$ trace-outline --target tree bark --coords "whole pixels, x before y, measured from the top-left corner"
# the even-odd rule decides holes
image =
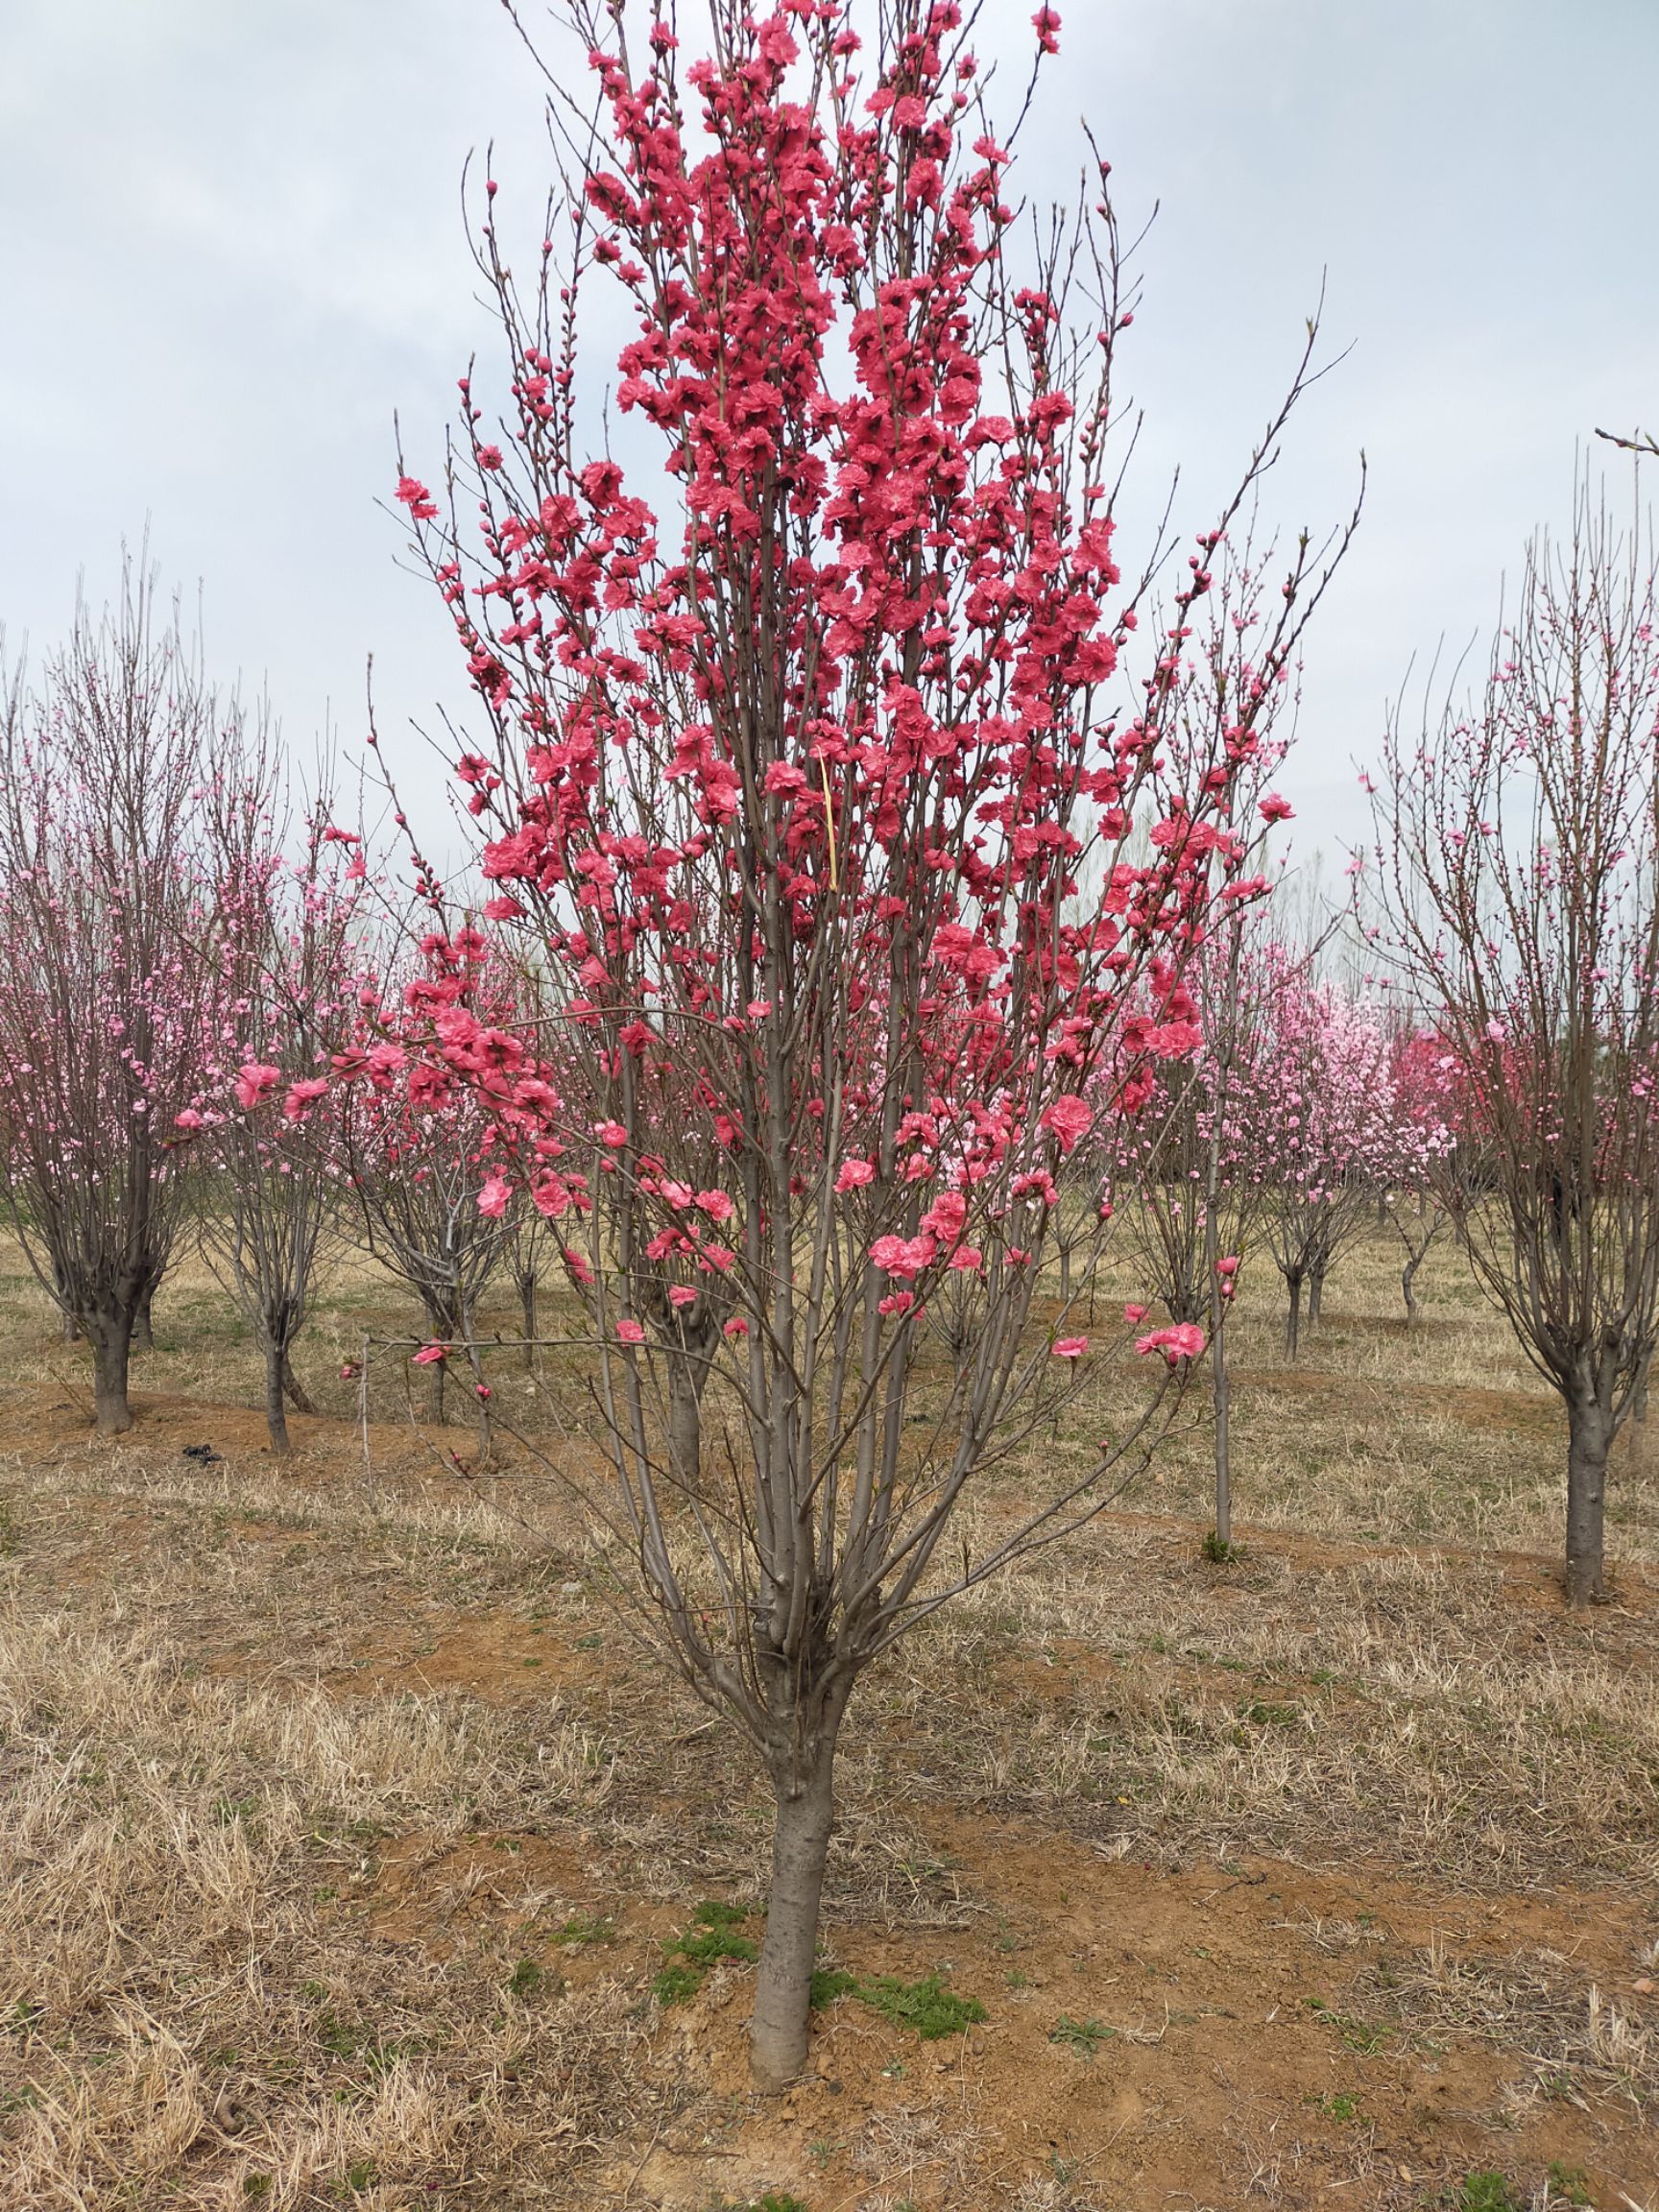
[[[489,1463],[493,1449],[493,1431],[490,1408],[490,1391],[474,1335],[473,1315],[469,1310],[462,1315],[461,1334],[467,1345],[467,1358],[472,1384],[478,1464],[483,1467]]]
[[[153,1284],[142,1291],[137,1301],[131,1327],[130,1340],[132,1348],[143,1351],[154,1350],[154,1335],[152,1318],[152,1303],[155,1289]]]
[[[666,1356],[668,1393],[668,1450],[670,1472],[673,1480],[690,1494],[697,1494],[700,1479],[701,1427],[701,1385],[707,1375],[707,1367],[700,1368],[684,1354],[669,1349]]]
[[[1285,1332],[1285,1355],[1287,1359],[1295,1359],[1298,1351],[1301,1323],[1302,1273],[1300,1269],[1293,1269],[1286,1272],[1287,1304]]]
[[[305,1415],[315,1415],[317,1408],[292,1370],[288,1349],[284,1347],[281,1357],[281,1374],[282,1387],[289,1404],[299,1412]]]
[[[1214,1463],[1214,1525],[1217,1546],[1226,1551],[1231,1545],[1230,1386],[1225,1342],[1225,1320],[1213,1327],[1212,1341],[1213,1401]]]
[[[1414,1292],[1414,1277],[1429,1248],[1427,1244],[1410,1254],[1401,1273],[1401,1285],[1407,1318],[1408,1324],[1416,1318],[1417,1307]]]
[[[780,2091],[800,2075],[806,2061],[809,2036],[810,1994],[824,1869],[833,1819],[833,1742],[820,1743],[814,1765],[808,1772],[774,1771],[775,1819],[772,1875],[766,1929],[757,1969],[755,2009],[751,2029],[751,2069],[757,2086],[765,2091]]]
[[[523,1344],[523,1363],[526,1369],[533,1369],[535,1341],[539,1334],[538,1322],[538,1276],[532,1267],[519,1271],[518,1286],[521,1303]]]
[[[112,1310],[87,1317],[84,1325],[93,1355],[96,1429],[99,1435],[109,1436],[129,1431],[134,1424],[129,1399],[129,1371],[134,1319],[130,1310]]]
[[[1613,1425],[1606,1411],[1593,1395],[1569,1401],[1569,1440],[1566,1547],[1566,1589],[1570,1603],[1580,1607],[1599,1600],[1603,1594],[1603,1526],[1605,1473]]]
[[[286,1456],[290,1450],[284,1400],[284,1375],[287,1363],[284,1351],[278,1343],[267,1341],[265,1355],[265,1415],[273,1453]]]
[[[1317,1324],[1321,1316],[1322,1298],[1325,1277],[1325,1262],[1316,1262],[1310,1271],[1308,1281],[1308,1319],[1310,1326]]]

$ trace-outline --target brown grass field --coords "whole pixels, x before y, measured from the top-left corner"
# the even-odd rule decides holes
[[[1498,2212],[1659,2207],[1659,1450],[1621,1444],[1609,1508],[1613,1601],[1575,1618],[1556,1587],[1563,1425],[1452,1250],[1431,1255],[1418,1326],[1401,1321],[1394,1252],[1379,1237],[1339,1272],[1300,1366],[1281,1364],[1271,1282],[1258,1266],[1237,1323],[1238,1561],[1207,1565],[1203,1397],[1195,1387],[1153,1473],[1090,1529],[944,1615],[862,1686],[849,1722],[826,1914],[826,1965],[976,1999],[984,2017],[934,2041],[854,1993],[819,2015],[812,2076],[780,2101],[749,2094],[743,2057],[750,1967],[670,1952],[705,1900],[731,1905],[752,1937],[767,1848],[767,1797],[731,1732],[653,1669],[605,1599],[597,1552],[554,1475],[509,1438],[489,1474],[458,1472],[470,1440],[414,1418],[395,1357],[375,1361],[367,1444],[340,1358],[413,1324],[394,1291],[358,1267],[332,1280],[299,1365],[323,1407],[283,1467],[264,1451],[256,1361],[221,1290],[189,1263],[163,1288],[128,1440],[91,1442],[88,1374],[10,1246],[0,1262],[0,2206],[17,2209],[688,2212],[1224,2212],[1256,2205]],[[1136,1380],[1119,1368],[975,1508],[992,1519],[1098,1430]],[[504,1349],[492,1372],[512,1423],[542,1435],[562,1383]],[[665,2007],[652,1986],[675,1960],[687,1994]]]

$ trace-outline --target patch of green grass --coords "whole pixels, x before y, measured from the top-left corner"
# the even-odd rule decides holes
[[[1551,2160],[1547,2171],[1547,2180],[1551,2199],[1564,2201],[1575,2207],[1592,2207],[1594,2201],[1589,2192],[1587,2176],[1581,2168],[1565,2166],[1561,2161]]]
[[[243,2193],[248,2199],[258,2200],[269,2196],[274,2186],[272,2176],[263,2174],[250,2173],[243,2177]]]
[[[1241,1556],[1241,1547],[1221,1539],[1217,1530],[1213,1527],[1206,1532],[1201,1545],[1201,1554],[1207,1562],[1216,1565],[1229,1565],[1237,1562]]]
[[[1289,1726],[1297,1724],[1302,1717],[1300,1707],[1291,1703],[1256,1699],[1243,1702],[1237,1709],[1238,1718],[1242,1722],[1254,1726]]]
[[[522,1958],[515,1964],[507,1984],[510,1993],[522,2001],[527,2001],[539,1993],[546,1980],[545,1972],[537,1962],[527,1958]]]
[[[694,1995],[709,1966],[724,1960],[747,1963],[757,1960],[759,1947],[753,1938],[737,1933],[748,1916],[746,1910],[717,1901],[704,1901],[694,1909],[691,1927],[666,1946],[666,1963],[654,1979],[651,1990],[659,2003],[666,2007]]]
[[[1117,2031],[1094,2018],[1078,2021],[1064,2013],[1058,2017],[1048,2036],[1049,2042],[1069,2047],[1087,2059],[1093,2059],[1100,2045],[1116,2036]]]
[[[568,1916],[559,1929],[552,1933],[551,1941],[574,1945],[598,1942],[609,1943],[616,1939],[615,1926],[613,1918],[577,1911]]]
[[[658,2004],[665,2008],[692,1997],[702,1985],[703,1975],[697,1968],[682,1959],[673,1959],[652,1979],[651,1991]]]
[[[1512,2191],[1505,2176],[1498,2171],[1472,2171],[1466,2175],[1453,2200],[1454,2212],[1526,2212],[1522,2202]]]
[[[1344,2046],[1361,2056],[1376,2056],[1386,2048],[1388,2038],[1387,2032],[1374,2025],[1336,2010],[1320,1998],[1305,1999],[1306,2007],[1338,2030]]]
[[[751,1962],[757,1959],[759,1947],[753,1939],[737,1933],[748,1916],[744,1910],[715,1901],[705,1901],[694,1908],[693,1928],[678,1938],[672,1948],[691,1961],[706,1967],[723,1960]]]
[[[825,1968],[813,1972],[810,2002],[814,2009],[823,2010],[847,1996],[873,2008],[894,2024],[913,2029],[923,2040],[936,2040],[964,2032],[968,2026],[986,2019],[985,2007],[976,1998],[961,1996],[945,1987],[937,1972],[909,1984],[894,1977],[876,1977],[866,1981],[844,1969]]]
[[[859,1984],[853,1994],[896,2025],[912,2028],[923,2040],[937,2040],[965,2032],[969,2026],[986,2020],[985,2007],[974,1997],[963,1997],[946,1987],[937,1972],[907,1984],[894,1977],[877,1977]]]
[[[1324,2116],[1344,2124],[1355,2122],[1361,2117],[1361,2100],[1357,2092],[1338,2091],[1327,2095],[1312,2097],[1308,2101]]]

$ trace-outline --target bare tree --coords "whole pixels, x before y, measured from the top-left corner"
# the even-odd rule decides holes
[[[1481,695],[1409,740],[1394,719],[1377,809],[1378,863],[1393,941],[1458,1082],[1459,1142],[1439,1170],[1443,1200],[1462,1225],[1479,1280],[1509,1319],[1528,1358],[1561,1397],[1568,1418],[1566,1578],[1570,1599],[1582,1605],[1602,1593],[1604,1493],[1609,1449],[1645,1381],[1659,1330],[1659,608],[1651,530],[1639,512],[1623,531],[1586,478],[1576,491],[1571,537],[1559,546],[1541,534],[1528,550],[1515,619],[1500,628]]]

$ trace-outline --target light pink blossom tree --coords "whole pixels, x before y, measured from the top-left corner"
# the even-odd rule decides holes
[[[119,605],[100,621],[83,609],[67,646],[47,661],[34,688],[16,670],[0,701],[0,1170],[12,1221],[37,1279],[92,1350],[96,1428],[107,1436],[132,1428],[128,1367],[134,1335],[166,1267],[185,1203],[188,1145],[179,1120],[198,1108],[221,989],[214,884],[204,821],[204,797],[222,762],[238,757],[244,720],[238,706],[215,696],[177,621],[157,609],[152,577],[130,565]]]
[[[1304,1287],[1308,1292],[1308,1319],[1318,1322],[1325,1281],[1339,1256],[1363,1232],[1394,1135],[1388,1042],[1375,1006],[1349,997],[1336,983],[1316,980],[1303,951],[1275,943],[1262,950],[1262,1000],[1266,1017],[1255,1034],[1253,1057],[1239,1069],[1235,1122],[1259,1193],[1259,1219],[1286,1291],[1285,1355],[1293,1359],[1299,1352]]]

